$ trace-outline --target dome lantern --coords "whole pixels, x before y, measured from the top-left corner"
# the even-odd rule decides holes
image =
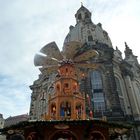
[[[91,12],[86,8],[82,5],[81,6],[75,15],[76,21],[76,23],[83,22],[88,22],[86,21],[91,22]]]

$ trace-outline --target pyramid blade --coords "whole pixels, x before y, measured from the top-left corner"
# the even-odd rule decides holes
[[[66,58],[67,59],[73,59],[74,55],[78,52],[78,49],[82,47],[82,44],[80,42],[72,41],[71,42],[65,43],[63,49],[62,54],[63,52],[63,54]]]
[[[37,66],[44,66],[57,65],[58,63],[57,59],[48,57],[49,56],[43,56],[39,54],[36,54],[34,58],[34,65]]]
[[[73,60],[74,60],[74,62],[88,61],[90,58],[97,57],[98,56],[98,52],[95,50],[88,50],[86,51],[77,53],[75,56]]]
[[[57,72],[58,68],[58,65],[53,65],[55,66],[51,66],[39,68],[39,69],[41,72],[46,74],[49,75],[52,73]]]
[[[44,56],[37,54],[36,54],[34,58],[34,65],[37,66],[41,66],[45,64],[45,56]]]
[[[50,57],[53,57],[59,60],[62,60],[63,58],[63,57],[58,47],[55,42],[52,42],[48,44],[43,47],[40,51],[42,53]]]
[[[46,66],[41,68],[40,70],[41,72],[44,68],[45,69],[45,73],[49,75],[55,72],[57,72],[58,68],[58,65],[53,65],[51,66]]]

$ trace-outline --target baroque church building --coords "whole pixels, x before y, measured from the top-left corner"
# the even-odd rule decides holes
[[[62,62],[61,63],[62,67],[59,68],[59,72],[54,72],[54,67],[45,66],[46,64],[42,57],[36,56],[34,60],[35,66],[44,66],[39,68],[41,72],[38,79],[33,83],[30,87],[32,91],[31,97],[30,114],[30,120],[60,119],[60,115],[62,119],[69,119],[69,116],[73,116],[73,118],[77,118],[82,119],[88,118],[99,119],[104,118],[108,121],[118,122],[123,123],[129,123],[133,125],[132,133],[130,138],[133,140],[140,140],[140,66],[137,59],[130,47],[125,42],[125,57],[123,60],[121,51],[117,47],[113,48],[110,38],[107,33],[102,27],[102,23],[94,24],[92,21],[91,16],[91,12],[86,8],[82,5],[75,15],[76,21],[76,26],[69,26],[69,32],[65,38],[61,54],[67,54],[69,60],[70,61],[66,63],[71,63],[71,55],[74,59],[79,54],[75,53],[73,56],[69,53],[72,53],[76,50],[80,50],[79,52],[81,53],[92,50],[96,51],[96,55],[89,57],[90,53],[88,53],[76,59],[77,65],[81,65],[78,74],[76,75],[72,67],[63,67]],[[77,105],[75,110],[71,108],[74,108],[67,102],[59,103],[60,100],[54,98],[51,94],[54,90],[62,90],[65,94],[64,88],[66,88],[66,92],[70,92],[72,82],[74,84],[71,90],[75,90],[75,94],[77,93],[81,93],[74,96],[74,99],[81,104]],[[56,59],[56,57],[62,59],[62,56],[60,56],[54,46],[56,46],[55,42],[53,42],[48,44],[39,51],[49,56],[49,58],[53,56],[53,59],[50,59],[46,65],[57,64],[51,61]],[[71,78],[70,83],[67,83],[66,76],[71,76],[72,74],[75,78]],[[79,114],[82,110],[81,109],[85,108],[85,113],[79,117]],[[60,104],[60,108],[55,117],[56,108]],[[58,78],[64,76],[66,80],[55,80]],[[52,49],[52,52],[46,52],[46,47]],[[78,116],[74,116],[73,113],[78,113]],[[64,83],[65,84],[61,87],[60,83]],[[73,100],[70,100],[71,103],[75,104]],[[86,64],[81,63],[86,60]],[[83,104],[84,99],[85,101],[85,106]],[[78,82],[75,79],[77,76]],[[47,115],[50,113],[53,115]],[[52,104],[55,102],[57,104]],[[60,109],[64,108],[64,110]]]

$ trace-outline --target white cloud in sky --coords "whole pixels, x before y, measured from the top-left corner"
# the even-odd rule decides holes
[[[1,1],[0,2],[0,65],[1,63],[0,72],[0,113],[3,113],[5,118],[11,115],[12,116],[29,112],[30,96],[31,92],[29,88],[33,81],[37,79],[39,72],[33,65],[33,59],[35,54],[46,44],[52,41],[56,41],[59,47],[62,48],[63,42],[64,39],[69,30],[69,25],[75,25],[75,12],[79,9],[81,4],[81,0],[70,0],[72,1],[62,0],[57,1],[55,0],[13,0]],[[92,21],[96,24],[101,21],[103,27],[108,33],[112,41],[114,48],[117,45],[119,49],[123,52],[125,48],[124,41],[128,42],[128,44],[133,51],[135,55],[140,56],[139,48],[140,16],[140,1],[136,0],[112,0],[114,1],[106,0],[83,0],[83,5],[87,7],[92,13]]]

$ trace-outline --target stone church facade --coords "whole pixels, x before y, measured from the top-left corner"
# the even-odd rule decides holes
[[[68,46],[69,42],[78,42],[82,43],[85,49],[84,51],[91,49],[93,49],[97,51],[99,55],[97,57],[89,59],[88,61],[95,64],[95,68],[90,68],[85,66],[85,68],[80,70],[85,74],[79,79],[80,91],[83,93],[85,93],[89,100],[90,104],[86,104],[86,109],[87,115],[90,110],[94,111],[93,112],[93,118],[99,119],[105,117],[109,121],[118,121],[133,124],[131,139],[138,140],[140,139],[140,66],[137,59],[137,56],[134,55],[133,52],[125,42],[125,57],[123,60],[121,51],[117,47],[114,49],[111,42],[107,32],[103,29],[101,23],[94,24],[91,19],[91,13],[88,9],[83,6],[82,5],[75,15],[76,21],[76,26],[69,26],[69,32],[65,38],[62,53],[68,48],[73,46]],[[52,86],[56,73],[47,74],[44,70],[40,69],[41,73],[36,81],[30,87],[32,91],[31,97],[30,114],[30,120],[41,120],[43,114],[47,113],[48,97],[49,90],[53,90]]]

